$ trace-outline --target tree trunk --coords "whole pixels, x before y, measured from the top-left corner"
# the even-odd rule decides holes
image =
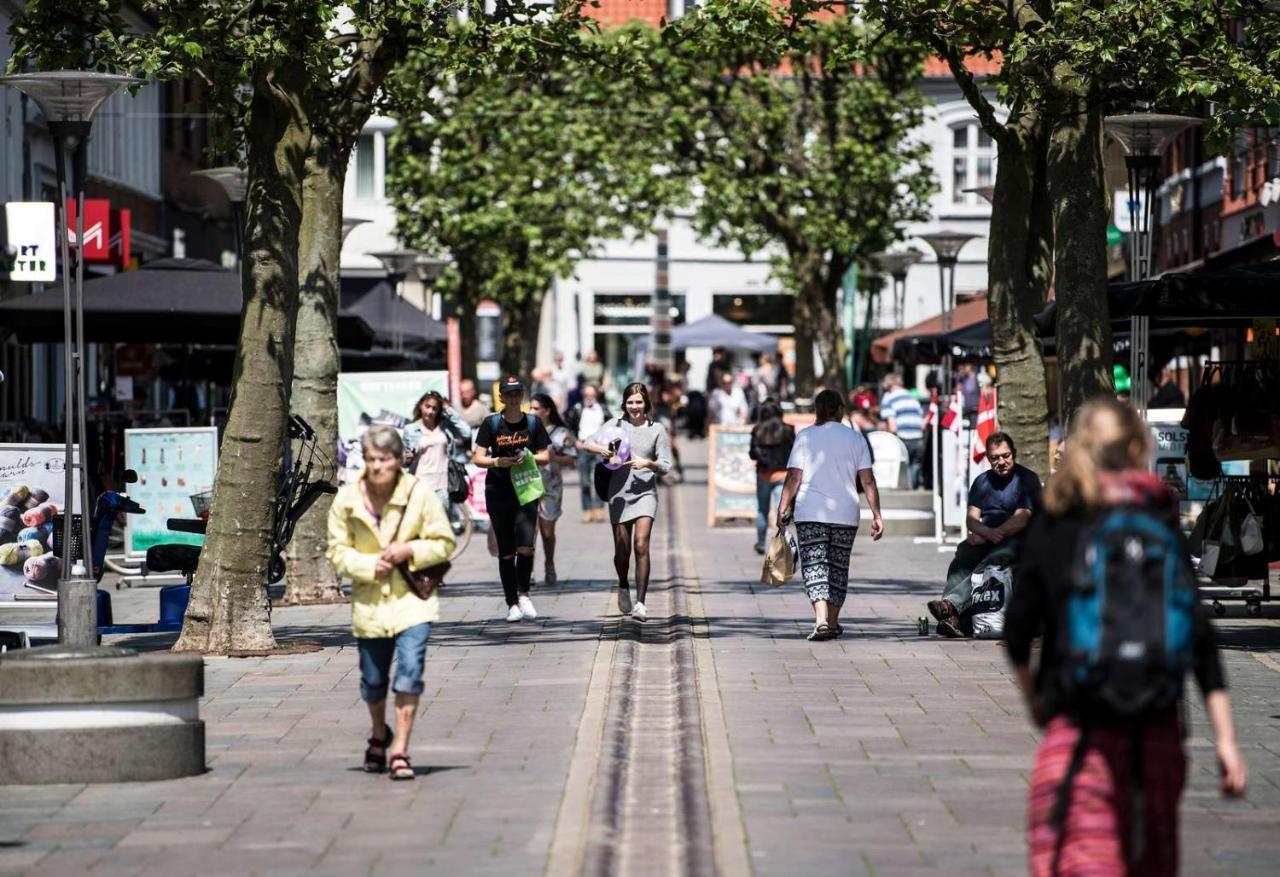
[[[212,653],[275,647],[266,584],[276,487],[281,470],[288,416],[298,292],[298,231],[302,218],[302,177],[311,132],[303,106],[306,73],[300,64],[256,73],[246,132],[249,184],[242,277],[243,313],[232,386],[232,402],[222,444],[209,527],[176,650]]]
[[[1045,305],[1048,252],[1044,248],[1046,228],[1038,226],[1037,213],[1045,197],[1043,182],[1045,140],[1033,122],[1023,126],[1009,126],[1000,142],[989,241],[988,266],[988,306],[993,342],[993,356],[999,371],[999,427],[1010,434],[1018,448],[1019,462],[1046,478],[1048,474],[1048,406],[1043,351],[1032,317]]]
[[[543,300],[545,296],[545,286],[533,291],[528,291],[517,300],[504,302],[502,306],[502,345],[500,357],[502,373],[527,376],[535,366],[536,347]]]
[[[795,397],[812,400],[818,385],[839,390],[841,385],[840,336],[841,329],[833,305],[829,304],[824,281],[825,261],[820,253],[792,253],[790,261],[793,287],[796,291],[795,314]],[[815,347],[821,361],[821,370],[815,374],[814,357]]]
[[[843,327],[836,311],[834,287],[825,282],[825,265],[818,275],[806,283],[815,286],[817,322],[816,339],[821,366],[819,381],[825,389],[835,389],[845,399],[845,377],[843,347]]]
[[[1057,348],[1063,405],[1062,422],[1066,426],[1077,408],[1092,397],[1114,394],[1112,338],[1107,288],[1106,229],[1111,209],[1104,178],[1102,113],[1101,102],[1091,93],[1077,91],[1064,94],[1052,133],[1047,162],[1049,193],[1053,204],[1054,226],[1054,284],[1057,302]]]
[[[341,358],[336,339],[337,317],[340,301],[341,223],[345,162],[336,163],[325,147],[314,144],[307,160],[303,191],[302,223],[299,233],[299,296],[292,391],[292,410],[308,422],[317,434],[319,446],[330,454],[337,450],[337,381]],[[298,522],[289,549],[287,584],[283,602],[287,604],[340,602],[345,599],[338,576],[327,559],[327,516],[333,497],[324,494]]]
[[[477,327],[476,308],[477,297],[471,294],[467,287],[460,285],[458,289],[458,297],[456,310],[459,330],[459,342],[461,357],[461,378],[475,380],[476,374]]]

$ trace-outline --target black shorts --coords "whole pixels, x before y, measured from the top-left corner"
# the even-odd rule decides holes
[[[517,548],[532,548],[535,543],[539,502],[535,500],[522,506],[518,502],[511,484],[498,484],[486,481],[485,496],[487,509],[497,544],[500,557],[509,557],[516,553]]]

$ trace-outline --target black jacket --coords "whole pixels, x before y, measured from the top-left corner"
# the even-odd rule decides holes
[[[750,440],[749,457],[756,462],[758,470],[774,472],[786,469],[789,458],[794,444],[795,434],[794,428],[789,425],[785,425],[781,441],[774,444],[764,444],[758,440],[761,425],[757,425],[752,431]]]

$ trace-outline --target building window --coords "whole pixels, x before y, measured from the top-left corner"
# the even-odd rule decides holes
[[[739,324],[749,326],[774,326],[785,327],[794,325],[794,296],[780,293],[731,293],[713,295],[713,313]]]
[[[374,165],[375,167],[374,140],[373,135],[362,135],[358,138],[355,153],[355,198],[360,199],[374,199],[375,180]]]
[[[975,121],[952,128],[952,202],[960,204],[979,204],[979,197],[974,193],[965,193],[965,189],[993,186],[995,158],[994,144],[987,132]]]

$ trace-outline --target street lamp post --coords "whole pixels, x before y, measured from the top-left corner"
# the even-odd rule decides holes
[[[959,254],[965,244],[979,236],[968,233],[951,230],[942,230],[918,236],[935,252],[939,269],[941,309],[941,334],[945,335],[951,331],[953,327],[956,297],[955,292],[955,272]],[[950,393],[951,357],[949,350],[943,356],[943,375],[942,392]]]
[[[906,280],[909,268],[923,259],[923,254],[913,248],[903,251],[877,253],[870,258],[879,270],[889,274],[893,281],[893,318],[895,328],[903,328],[905,309]]]
[[[1139,112],[1104,118],[1104,129],[1123,146],[1128,180],[1128,208],[1130,227],[1129,279],[1136,282],[1148,279],[1153,272],[1151,225],[1155,192],[1158,185],[1163,149],[1180,133],[1203,122],[1199,118],[1185,116]],[[1132,316],[1131,320],[1130,359],[1131,401],[1140,414],[1145,414],[1149,397],[1148,368],[1149,316]]]
[[[434,285],[450,264],[448,260],[424,253],[414,262],[414,269],[427,297],[427,305],[425,309],[429,319],[442,319],[442,304],[440,296],[434,292]]]
[[[415,271],[415,264],[422,255],[419,251],[406,249],[367,253],[380,261],[393,285],[396,298],[402,299],[404,281],[411,271]],[[397,320],[393,318],[393,349],[400,353],[403,349],[403,337]]]
[[[370,220],[360,218],[343,216],[341,222],[341,240],[344,244],[351,232],[360,225],[368,223]]]
[[[0,82],[17,88],[38,103],[53,136],[62,233],[61,247],[64,300],[64,395],[65,451],[63,554],[57,616],[59,642],[74,646],[90,646],[96,641],[95,587],[90,566],[92,546],[90,490],[84,461],[87,452],[85,350],[83,303],[83,247],[84,191],[87,173],[87,145],[94,115],[108,98],[122,88],[141,83],[137,78],[100,72],[67,70],[2,76]],[[66,147],[72,147],[73,174],[76,191],[76,232],[77,250],[74,308],[72,294],[67,194]],[[72,548],[76,473],[79,477],[83,566],[75,566]],[[74,451],[78,431],[81,453],[76,461]]]
[[[192,175],[209,179],[217,183],[223,190],[231,204],[234,240],[238,268],[242,264],[244,244],[243,237],[244,208],[247,197],[248,175],[247,171],[237,166],[223,166],[194,172]]]

